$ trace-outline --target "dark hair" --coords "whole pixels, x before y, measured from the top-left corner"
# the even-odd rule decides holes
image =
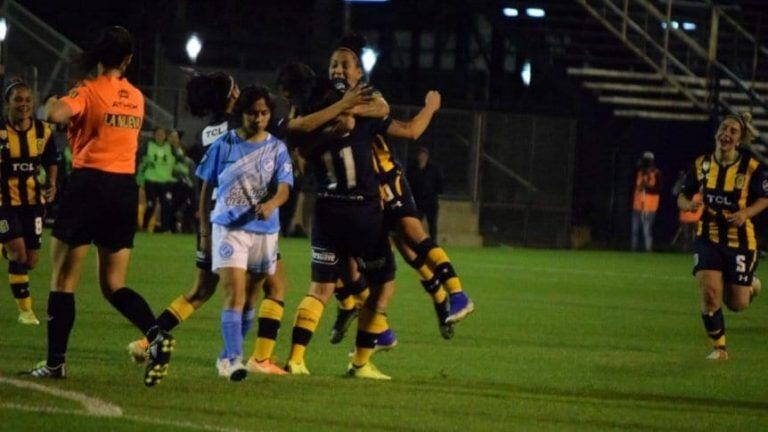
[[[7,102],[9,102],[11,96],[15,90],[20,89],[26,89],[31,91],[31,87],[27,83],[20,79],[14,79],[5,87],[3,94],[3,99]]]
[[[193,76],[186,85],[187,97],[187,105],[191,113],[195,116],[200,117],[204,117],[211,114],[217,119],[224,116],[228,103],[228,99],[234,86],[234,79],[229,75],[223,72],[214,72],[209,74]]]
[[[338,42],[336,46],[336,50],[342,49],[346,49],[352,52],[356,55],[358,63],[362,66],[362,54],[363,48],[367,45],[367,41],[365,37],[358,33],[352,32],[344,35]]]
[[[296,113],[302,116],[313,113],[329,106],[341,99],[343,95],[336,86],[332,80],[324,77],[316,77],[308,83],[307,98],[296,105]]]
[[[258,86],[252,85],[241,90],[240,96],[234,106],[233,113],[239,120],[242,117],[243,113],[252,107],[253,104],[260,99],[264,99],[271,113],[274,112],[274,100],[268,89],[263,86]]]
[[[292,102],[304,100],[308,97],[308,91],[310,86],[306,85],[311,82],[316,76],[315,72],[307,65],[302,63],[290,63],[280,67],[277,73],[276,83],[279,89],[287,92]]]
[[[100,63],[107,69],[119,67],[125,58],[133,53],[133,38],[126,28],[119,26],[110,26],[103,29],[94,47],[89,50],[84,52],[74,62],[84,76],[90,72]]]

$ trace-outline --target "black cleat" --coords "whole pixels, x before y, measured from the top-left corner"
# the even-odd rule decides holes
[[[161,330],[150,344],[148,351],[149,358],[144,377],[144,382],[147,387],[152,387],[162,380],[168,374],[168,367],[173,349],[175,345],[175,340],[171,334]]]
[[[343,309],[339,308],[337,314],[336,320],[333,325],[330,335],[330,344],[337,344],[343,340],[349,327],[354,319],[358,316],[358,308],[348,309]]]
[[[65,379],[67,375],[66,364],[62,362],[60,365],[53,367],[47,365],[46,361],[40,361],[32,370],[20,372],[19,375],[37,378]]]
[[[449,303],[447,298],[441,303],[434,303],[435,310],[438,320],[439,330],[441,335],[444,339],[449,340],[453,338],[454,334],[454,329],[452,323],[447,323],[446,320],[449,315]]]

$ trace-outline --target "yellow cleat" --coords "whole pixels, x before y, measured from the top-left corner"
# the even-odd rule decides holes
[[[288,373],[283,369],[276,365],[269,359],[261,361],[257,361],[255,358],[251,358],[247,363],[247,367],[250,372],[263,374],[280,375],[287,375]]]
[[[370,362],[360,367],[354,366],[351,362],[348,366],[347,373],[350,377],[359,378],[382,380],[391,380],[390,376],[386,375],[380,371]]]
[[[285,368],[285,369],[288,374],[299,375],[309,375],[310,373],[304,362],[296,362],[289,360]]]
[[[726,350],[721,348],[715,348],[706,358],[707,360],[720,361],[728,360],[728,354]]]
[[[132,342],[127,345],[127,350],[133,362],[137,364],[141,364],[145,363],[148,359],[149,355],[148,353],[149,343],[146,338],[143,338]]]
[[[18,318],[18,322],[25,325],[39,325],[40,321],[37,318],[32,310],[28,311],[20,311]]]

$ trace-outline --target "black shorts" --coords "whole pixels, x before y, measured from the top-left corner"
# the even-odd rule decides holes
[[[5,243],[18,238],[24,239],[26,249],[31,250],[39,250],[42,244],[43,222],[44,208],[41,206],[20,206],[18,207],[0,207],[0,243]]]
[[[348,202],[326,199],[317,199],[315,207],[311,237],[312,255],[312,281],[322,283],[336,282],[347,268],[349,259],[358,259],[361,271],[371,283],[380,284],[394,279],[395,268],[394,259],[383,222],[383,214],[378,200],[359,202]]]
[[[742,285],[748,286],[752,284],[753,277],[758,263],[757,256],[757,251],[752,251],[744,249],[736,249],[717,244],[705,239],[697,238],[694,243],[694,265],[693,272],[694,276],[699,270],[714,270],[722,272],[724,282],[729,284]]]
[[[76,169],[71,173],[66,187],[61,196],[60,209],[53,228],[53,236],[70,246],[75,247],[92,243],[98,246],[113,250],[132,248],[137,225],[138,187],[133,174],[117,174],[91,169]]]
[[[384,208],[385,220],[389,228],[393,229],[397,221],[405,217],[410,217],[419,218],[419,213],[409,184],[405,176],[398,168],[384,175],[380,187],[381,197],[384,203]]]

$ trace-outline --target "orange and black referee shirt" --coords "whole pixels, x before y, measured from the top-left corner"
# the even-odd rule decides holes
[[[695,160],[694,165],[688,175],[681,192],[690,199],[700,190],[703,196],[704,211],[702,217],[698,223],[697,236],[730,248],[753,251],[757,250],[757,241],[753,222],[749,219],[740,227],[728,222],[727,217],[732,213],[749,206],[758,198],[768,198],[768,177],[764,166],[746,152],[740,152],[736,161],[728,165],[721,164],[713,154],[701,156]]]
[[[0,130],[0,207],[5,208],[13,207],[41,205],[45,203],[41,192],[42,186],[39,181],[38,177],[41,167],[48,167],[57,164],[57,152],[52,139],[52,131],[50,126],[35,118],[28,129],[24,131],[17,131],[8,121],[4,122],[5,127]]]

